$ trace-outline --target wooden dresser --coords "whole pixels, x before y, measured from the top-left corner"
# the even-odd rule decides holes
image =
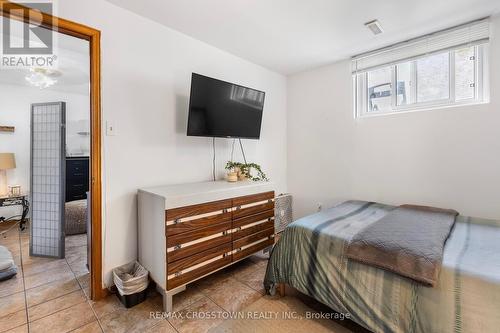
[[[138,236],[139,262],[147,269],[164,297],[164,311],[172,311],[172,295],[184,290],[187,284],[199,279],[266,248],[274,245],[274,189],[272,183],[236,182],[217,181],[140,189],[138,195],[138,207],[139,217]]]

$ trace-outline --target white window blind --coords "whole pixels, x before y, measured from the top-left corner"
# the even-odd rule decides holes
[[[489,19],[486,18],[424,36],[403,42],[384,48],[359,55],[352,58],[352,68],[353,74],[361,73],[378,67],[385,66],[421,57],[427,55],[448,50],[456,49],[488,43],[489,39]]]

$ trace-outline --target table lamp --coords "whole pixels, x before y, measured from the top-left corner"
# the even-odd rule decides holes
[[[0,196],[6,195],[8,194],[7,185],[7,177],[6,170],[9,169],[14,169],[16,166],[14,153],[0,153]]]

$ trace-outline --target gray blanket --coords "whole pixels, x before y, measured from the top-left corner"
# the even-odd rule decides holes
[[[346,252],[348,258],[370,265],[388,270],[421,283],[428,286],[435,286],[437,283],[443,257],[443,251],[445,243],[454,225],[457,212],[453,210],[446,210],[437,208],[418,206],[403,205],[390,212],[379,220],[358,232],[348,244]]]

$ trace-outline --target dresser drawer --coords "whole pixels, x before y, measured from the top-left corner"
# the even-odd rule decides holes
[[[167,290],[170,290],[188,283],[198,278],[208,274],[218,269],[230,264],[232,261],[232,255],[226,256],[222,255],[213,259],[209,262],[199,266],[200,267],[193,266],[192,270],[184,272],[177,276],[167,276]]]
[[[167,268],[167,274],[170,275],[181,272],[184,270],[189,269],[190,267],[198,265],[216,257],[226,254],[229,255],[232,250],[232,243],[228,242],[211,248],[185,258],[174,261],[175,262],[168,263]]]
[[[211,212],[206,214],[187,217],[173,221],[166,221],[166,231],[168,237],[179,234],[193,231],[198,230],[201,228],[209,227],[217,224],[226,222],[231,221],[231,212],[227,209],[223,208],[225,209],[214,212]]]
[[[242,247],[241,249],[237,249],[237,251],[233,253],[232,257],[233,261],[236,261],[246,257],[266,248],[273,245],[274,243],[274,238],[266,238],[261,241],[253,244],[251,244],[247,247]]]
[[[66,162],[66,176],[83,176],[88,175],[89,171],[89,160],[87,159],[67,159]]]
[[[233,241],[233,249],[238,249],[243,247],[248,246],[263,239],[269,238],[269,237],[274,235],[274,226],[272,226],[268,228],[242,238]]]
[[[261,221],[272,219],[274,218],[274,210],[268,210],[263,212],[233,220],[233,228],[242,227],[246,225]]]
[[[220,223],[211,226],[194,230],[189,232],[181,233],[170,236],[167,237],[167,248],[169,248],[184,244],[198,242],[205,238],[219,234],[221,235],[228,234],[231,229],[232,224],[230,220]]]
[[[185,258],[210,249],[223,244],[231,243],[232,239],[231,234],[220,234],[212,238],[207,239],[187,246],[176,249],[167,250],[167,263],[171,263],[180,259]]]
[[[274,219],[269,219],[271,220],[266,219],[266,220],[250,224],[248,224],[242,227],[233,228],[232,237],[233,241],[252,235],[265,230],[272,229],[274,232]]]
[[[274,192],[270,191],[272,192],[267,192],[258,194],[241,197],[233,199],[232,203],[233,207],[233,213],[232,215],[233,219],[237,219],[243,217],[260,213],[266,211],[270,210],[274,210]]]
[[[199,219],[205,217],[211,216],[224,213],[225,211],[229,212],[232,206],[232,202],[229,198],[229,200],[223,200],[200,204],[170,209],[166,210],[166,220],[167,224],[174,221],[181,222],[194,219]]]

